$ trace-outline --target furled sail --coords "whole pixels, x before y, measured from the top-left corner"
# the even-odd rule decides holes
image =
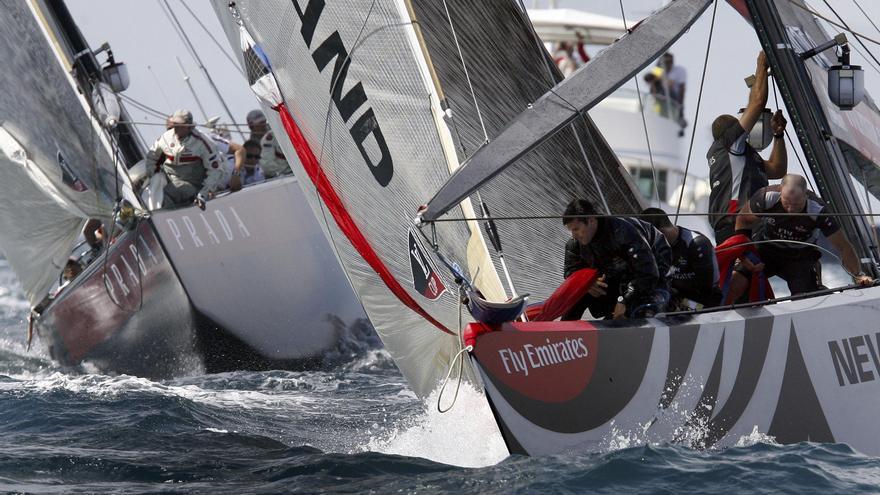
[[[428,221],[436,219],[492,178],[607,96],[662,53],[689,27],[710,4],[711,0],[676,0],[640,23],[628,34],[595,56],[589,63],[541,97],[526,109],[505,128],[503,132],[468,159],[430,201],[422,218]]]
[[[0,55],[6,64],[0,75],[0,84],[9,90],[0,93],[0,140],[3,152],[0,156],[0,212],[0,247],[19,278],[31,303],[39,302],[60,274],[85,219],[92,217],[105,218],[112,214],[117,180],[114,163],[98,129],[91,120],[82,99],[77,93],[68,72],[71,66],[61,53],[38,4],[29,1],[6,4],[0,22]]]

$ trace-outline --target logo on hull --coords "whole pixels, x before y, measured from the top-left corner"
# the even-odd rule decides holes
[[[411,264],[412,276],[414,288],[422,295],[430,300],[436,300],[447,290],[441,279],[436,269],[430,261],[425,252],[421,244],[416,237],[414,233],[410,230],[409,235],[409,253]]]

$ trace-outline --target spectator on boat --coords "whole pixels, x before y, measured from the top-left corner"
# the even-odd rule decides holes
[[[265,177],[269,178],[292,173],[290,166],[280,146],[274,136],[273,132],[269,127],[264,113],[260,109],[256,109],[249,112],[246,117],[247,124],[251,132],[250,140],[255,140],[261,143],[262,148],[260,165]]]
[[[625,317],[646,317],[665,310],[669,297],[666,275],[670,269],[671,257],[669,245],[661,233],[650,224],[634,218],[583,217],[597,213],[590,201],[578,198],[569,203],[563,215],[563,223],[573,236],[565,245],[564,274],[566,278],[579,269],[586,268],[596,269],[601,275],[581,300],[563,316],[563,320],[579,320],[587,308],[594,317],[621,319]]]
[[[721,303],[721,291],[719,287],[719,272],[714,247],[711,241],[703,234],[672,223],[664,210],[657,208],[647,208],[641,213],[651,215],[643,219],[652,225],[663,234],[670,247],[671,253],[671,267],[667,275],[670,286],[671,297],[670,308],[686,309],[698,307],[715,307]]]
[[[707,154],[711,187],[709,211],[711,223],[714,229],[716,243],[721,244],[735,232],[735,215],[759,189],[768,185],[768,179],[780,179],[787,173],[787,154],[784,139],[786,120],[778,110],[770,120],[774,135],[773,147],[769,159],[765,160],[746,141],[748,135],[760,117],[768,98],[768,63],[763,50],[758,57],[754,83],[751,88],[748,105],[739,119],[731,115],[722,115],[716,118],[712,125],[713,142]]]
[[[163,191],[166,205],[178,206],[195,204],[203,208],[210,195],[220,186],[223,176],[217,151],[211,140],[194,128],[192,114],[187,110],[177,110],[168,121],[173,127],[164,132],[148,151],[146,159],[147,165],[147,178],[157,172],[160,165],[169,180]]]
[[[256,183],[265,180],[265,176],[260,165],[262,148],[261,143],[255,140],[249,140],[244,143],[243,147],[245,150],[245,158],[243,163],[243,167],[239,173],[241,184],[246,185]]]
[[[661,58],[659,66],[663,69],[662,76],[662,80],[665,94],[672,103],[676,113],[673,117],[679,122],[682,127],[686,126],[683,116],[683,109],[687,80],[687,73],[685,68],[674,63],[674,58],[673,54],[666,52]]]
[[[554,61],[564,77],[568,77],[578,70],[578,68],[590,61],[590,58],[586,51],[583,35],[579,32],[576,32],[577,41],[575,45],[567,41],[560,41],[557,45],[557,47],[553,54]],[[575,48],[577,52],[575,55]]]
[[[765,187],[757,191],[743,208],[736,220],[736,231],[751,238],[753,229],[760,224],[762,228],[754,237],[754,241],[771,241],[756,245],[765,277],[778,276],[785,280],[792,295],[813,292],[822,288],[820,279],[821,267],[819,261],[821,253],[815,246],[820,231],[840,254],[844,268],[852,275],[855,283],[865,286],[873,284],[873,279],[862,271],[860,262],[851,244],[845,236],[821,199],[807,189],[807,180],[801,175],[789,174],[783,178],[781,185]],[[754,270],[740,265],[732,276],[730,300],[736,300],[745,290]]]

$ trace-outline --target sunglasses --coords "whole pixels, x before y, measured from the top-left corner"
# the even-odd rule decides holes
[[[248,153],[247,155],[246,153],[246,157],[252,159],[259,159],[261,156],[261,154],[252,154]]]

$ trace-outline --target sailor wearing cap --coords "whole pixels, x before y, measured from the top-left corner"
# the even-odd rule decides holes
[[[161,166],[168,178],[168,183],[163,190],[166,200],[165,205],[186,205],[194,203],[203,208],[209,194],[215,191],[223,180],[223,174],[217,150],[211,140],[194,128],[192,114],[187,110],[178,110],[168,119],[169,129],[160,136],[147,153],[147,175],[152,176]]]
[[[268,128],[267,120],[263,112],[259,108],[249,112],[246,117],[246,121],[251,133],[250,139],[260,141],[262,148],[260,166],[267,179],[279,175],[292,173],[291,169],[284,154],[275,138],[272,130]]]

